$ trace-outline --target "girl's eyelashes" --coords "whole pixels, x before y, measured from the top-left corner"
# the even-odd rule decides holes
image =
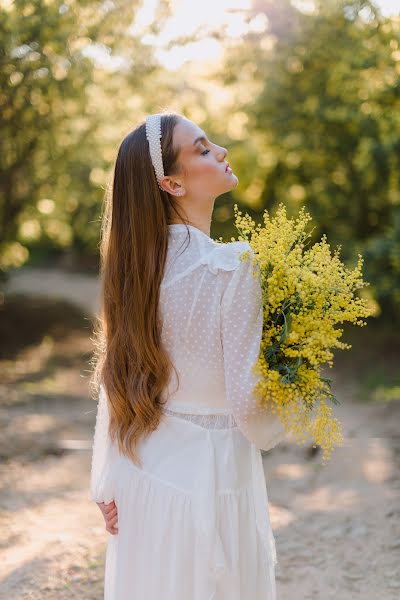
[[[208,149],[200,153],[203,155],[205,155],[209,152],[211,151]]]

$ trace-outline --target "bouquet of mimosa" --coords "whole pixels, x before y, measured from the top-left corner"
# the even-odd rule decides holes
[[[235,203],[235,225],[239,233],[239,240],[248,242],[254,251],[253,260],[258,263],[257,274],[260,278],[263,296],[263,330],[259,358],[253,369],[261,376],[255,391],[262,407],[269,406],[272,412],[279,416],[287,432],[291,433],[299,444],[308,436],[323,449],[323,464],[329,459],[333,448],[343,444],[341,424],[334,416],[328,401],[339,404],[331,390],[332,379],[322,376],[321,368],[324,364],[333,367],[333,348],[350,349],[351,345],[339,341],[344,330],[335,326],[346,321],[361,326],[367,325],[362,319],[371,315],[367,300],[356,295],[355,291],[370,284],[362,279],[363,256],[358,253],[358,262],[353,270],[346,268],[340,259],[341,245],[332,254],[325,233],[319,242],[306,249],[307,239],[311,235],[305,229],[310,216],[302,207],[296,220],[287,218],[285,206],[281,202],[275,216],[271,219],[266,209],[263,215],[264,225],[256,224],[247,213],[244,217]],[[245,252],[240,258],[249,260],[249,252]]]

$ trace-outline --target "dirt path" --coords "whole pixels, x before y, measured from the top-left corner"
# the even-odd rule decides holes
[[[400,438],[398,428],[400,413],[400,404],[383,406],[355,404],[349,397],[346,407],[336,413],[345,427],[345,444],[333,453],[331,463],[324,467],[317,466],[315,459],[305,460],[303,448],[279,446],[271,457],[266,456],[264,462],[269,492],[271,516],[276,538],[278,561],[276,572],[279,600],[400,600],[400,487],[399,464]]]
[[[347,430],[346,445],[338,450],[327,467],[318,467],[316,458],[305,459],[305,449],[284,442],[264,456],[272,523],[276,538],[278,558],[276,574],[279,600],[326,600],[331,599],[398,600],[400,596],[400,571],[399,436],[395,426],[399,421],[399,406],[364,406],[349,404],[343,412]],[[102,596],[105,542],[106,536],[100,512],[88,497],[90,449],[67,451],[64,456],[46,455],[40,460],[29,461],[20,456],[1,467],[1,540],[0,557],[1,573],[0,598],[16,600],[24,598],[58,600],[73,598],[100,600]],[[94,415],[92,404],[75,401],[65,413],[59,409],[51,420],[63,424],[58,435],[69,434],[69,439],[83,439],[90,443]],[[11,429],[21,427],[21,419],[31,423],[30,431],[35,431],[34,411],[28,419],[20,410],[7,411]],[[47,453],[57,449],[50,434],[46,444]],[[39,410],[36,414],[42,422],[45,415]]]
[[[30,294],[36,297],[55,298],[61,298],[69,301],[83,308],[85,312],[94,314],[98,310],[100,289],[98,277],[85,274],[64,271],[58,268],[22,267],[24,268],[14,270],[5,288],[8,294],[12,294],[19,293]]]
[[[0,428],[0,599],[64,600],[69,599],[101,600],[103,596],[104,555],[107,535],[100,510],[89,498],[89,477],[92,439],[96,405],[88,399],[88,358],[91,351],[90,332],[86,330],[50,344],[49,340],[21,351],[17,361],[3,361],[0,365]],[[345,445],[334,452],[328,466],[320,467],[321,455],[310,457],[306,448],[284,442],[264,455],[271,519],[276,539],[278,562],[276,573],[279,600],[400,600],[400,434],[399,430],[400,402],[374,404],[356,401],[356,385],[334,374],[337,394],[342,404],[334,410],[345,428]],[[61,318],[66,321],[64,306]]]

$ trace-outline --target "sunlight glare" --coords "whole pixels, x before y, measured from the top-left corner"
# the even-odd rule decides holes
[[[223,29],[228,37],[235,38],[244,35],[249,29],[244,18],[245,12],[251,8],[251,0],[220,0],[216,3],[212,0],[206,0],[201,3],[195,4],[189,0],[172,0],[172,16],[167,19],[159,35],[146,32],[146,28],[154,21],[158,0],[145,0],[137,12],[134,22],[130,28],[131,34],[140,35],[143,43],[154,46],[157,59],[169,70],[176,70],[187,61],[210,61],[214,63],[218,62],[222,53],[222,44],[209,35],[212,31]],[[202,38],[197,41],[191,42],[183,46],[174,46],[170,48],[165,47],[178,37],[194,35],[197,33]],[[258,17],[252,21],[252,30],[263,27],[265,23]]]
[[[376,5],[380,8],[381,12],[383,15],[388,16],[400,15],[400,6],[398,0],[376,0]]]
[[[271,36],[267,36],[268,24],[268,17],[261,11],[248,22],[246,20],[247,14],[252,6],[251,0],[205,0],[201,3],[194,3],[190,0],[171,0],[171,15],[165,22],[159,34],[155,35],[149,29],[155,19],[160,0],[143,0],[136,13],[134,21],[129,28],[130,33],[141,38],[142,43],[153,46],[155,56],[166,70],[175,71],[188,62],[216,65],[222,59],[224,43],[212,37],[212,32],[219,31],[228,38],[238,39],[248,33],[265,34],[260,40],[261,47],[268,51],[273,44]],[[399,14],[398,0],[375,0],[384,16]],[[312,14],[316,9],[316,0],[291,0],[292,5],[305,14]],[[111,63],[111,58],[97,48],[92,52],[98,60],[111,68],[118,68],[118,64]],[[197,40],[183,45],[175,44],[173,41],[186,36],[197,36]]]
[[[197,42],[193,42],[184,46],[176,46],[168,50],[164,50],[163,48],[159,48],[156,53],[158,59],[168,70],[173,71],[177,70],[187,61],[199,60],[203,65],[204,68],[208,62],[215,64],[219,60],[222,55],[222,46],[217,40],[208,38]]]

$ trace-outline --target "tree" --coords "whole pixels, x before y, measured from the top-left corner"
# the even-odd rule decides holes
[[[381,251],[390,242],[393,255],[398,255],[400,243],[398,228],[392,226],[400,204],[400,18],[383,18],[371,1],[343,0],[319,3],[316,12],[304,15],[287,1],[280,4],[258,1],[253,14],[263,12],[268,20],[268,30],[258,35],[251,33],[239,52],[228,54],[225,81],[240,86],[248,65],[257,65],[253,72],[259,88],[258,94],[239,108],[249,116],[249,137],[261,138],[260,149],[266,159],[260,158],[257,176],[264,182],[260,191],[260,209],[266,207],[271,209],[283,200],[294,213],[304,203],[318,225],[317,237],[326,232],[332,244],[343,244],[342,253],[344,258],[355,257],[355,251],[366,252],[366,272],[372,274],[377,300],[394,315],[399,313],[399,268]]]
[[[1,126],[0,153],[1,176],[0,183],[0,272],[24,263],[28,257],[27,245],[37,243],[62,248],[70,246],[96,249],[99,231],[98,212],[107,170],[111,162],[113,145],[120,129],[126,126],[127,119],[115,122],[124,102],[125,113],[135,103],[132,90],[143,89],[146,81],[159,67],[149,46],[144,45],[129,29],[140,1],[115,0],[110,1],[75,0],[65,3],[59,0],[16,0],[3,8],[0,23],[0,122]],[[155,25],[151,25],[152,32],[157,32],[168,14],[168,3],[161,1]],[[113,119],[114,131],[110,135],[110,119]]]

